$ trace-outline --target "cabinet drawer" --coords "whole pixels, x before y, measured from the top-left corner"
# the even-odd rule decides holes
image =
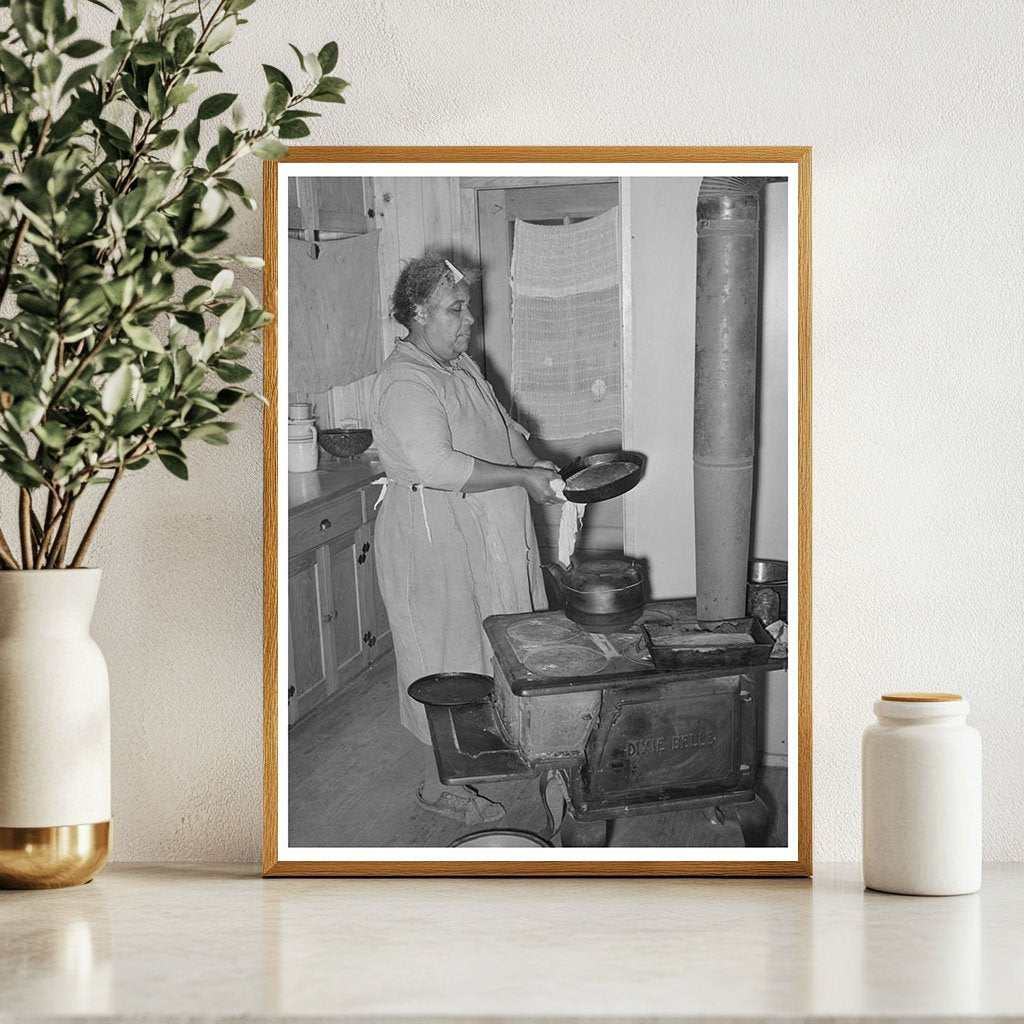
[[[357,529],[362,524],[362,503],[360,491],[357,490],[292,517],[289,527],[289,551],[291,555],[323,544],[343,534]]]

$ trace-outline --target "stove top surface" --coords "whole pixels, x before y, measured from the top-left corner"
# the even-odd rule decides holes
[[[693,621],[696,617],[695,598],[649,601],[638,622],[624,633],[592,634],[568,619],[560,610],[488,617],[484,623],[497,662],[516,695],[559,693],[574,690],[602,688],[612,682],[654,683],[667,676],[655,669],[640,624],[667,626]],[[672,671],[671,677],[705,678],[761,672],[773,668],[785,668],[785,659],[764,665],[745,667],[705,667],[700,669]]]

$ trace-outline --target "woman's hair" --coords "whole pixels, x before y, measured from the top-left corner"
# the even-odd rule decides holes
[[[397,322],[410,329],[418,305],[425,304],[442,278],[447,278],[450,284],[455,284],[458,279],[451,269],[444,253],[436,250],[429,250],[421,257],[409,260],[402,269],[395,286],[391,302],[391,314]],[[477,280],[479,273],[475,268],[466,268],[455,265],[469,286]]]

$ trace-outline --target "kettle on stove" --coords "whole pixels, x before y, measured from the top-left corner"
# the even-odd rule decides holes
[[[543,567],[556,585],[562,598],[564,614],[588,632],[601,633],[621,632],[629,628],[642,614],[645,602],[645,579],[640,566],[632,559],[607,558],[577,562],[571,561],[568,569],[555,562]]]

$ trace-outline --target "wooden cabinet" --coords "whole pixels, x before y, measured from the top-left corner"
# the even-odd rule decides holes
[[[316,551],[312,550],[290,557],[288,563],[288,605],[289,618],[288,641],[288,680],[289,722],[326,697],[329,664],[324,625],[325,614],[323,597],[325,590],[321,563]]]
[[[391,648],[390,630],[377,583],[373,550],[372,488],[358,488],[338,496],[318,502],[291,515],[289,523],[288,600],[288,693],[289,723],[293,723],[330,695],[346,687]]]
[[[377,659],[392,648],[391,633],[386,611],[378,584],[375,560],[373,554],[375,519],[371,519],[364,529],[370,564],[366,579],[368,586],[368,611],[372,621],[370,642],[371,650],[371,659]]]
[[[288,228],[293,237],[301,237],[310,242],[319,241],[321,234],[342,235],[363,234],[374,229],[373,212],[373,180],[359,177],[317,177],[288,178]]]
[[[362,626],[366,618],[364,589],[361,585],[361,564],[359,560],[361,528],[343,535],[323,546],[322,553],[326,569],[325,577],[331,605],[329,628],[330,635],[331,667],[335,685],[329,692],[336,690],[341,681],[358,673],[364,666],[365,658]]]

